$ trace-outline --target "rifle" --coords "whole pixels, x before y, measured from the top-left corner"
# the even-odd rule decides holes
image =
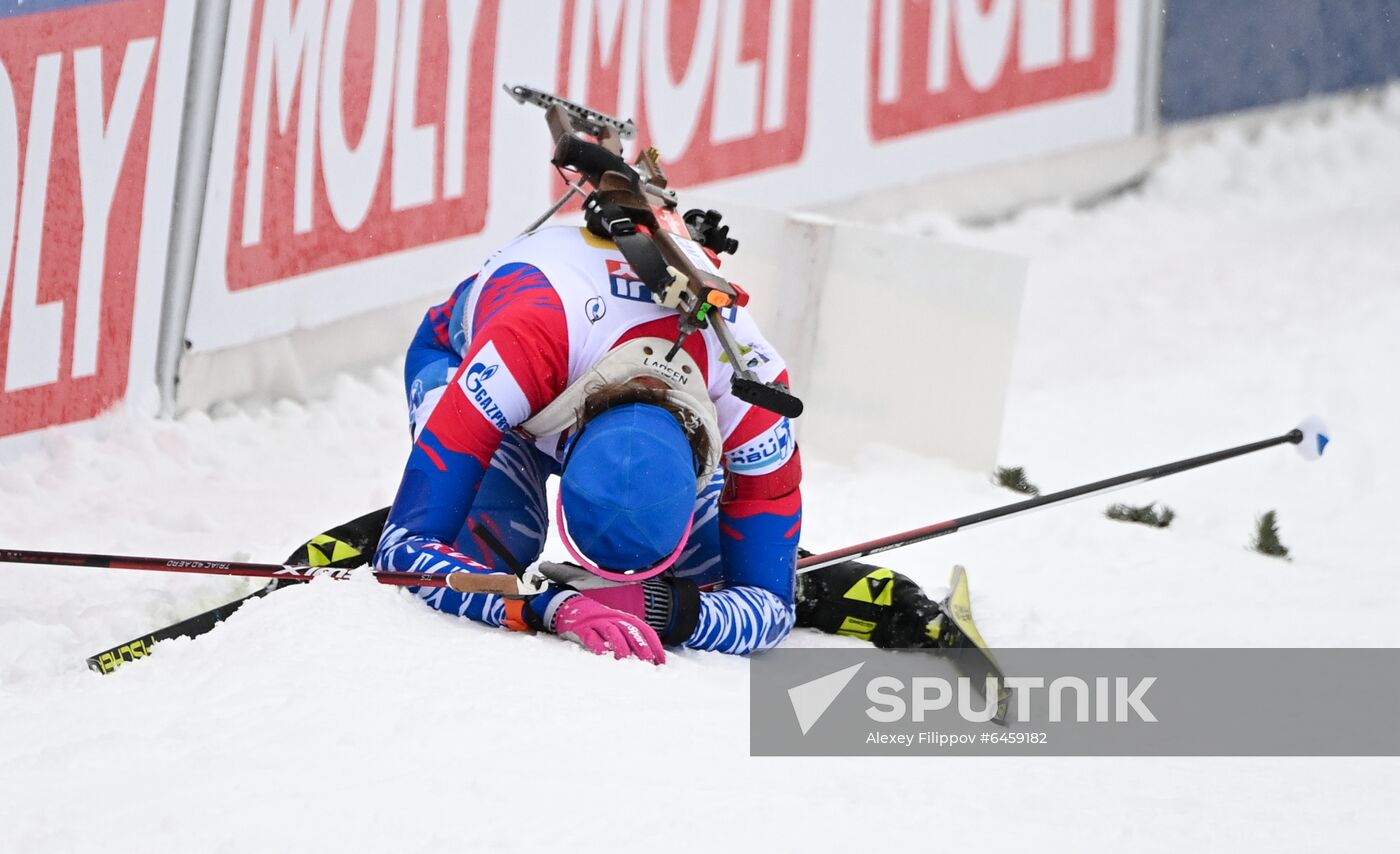
[[[679,336],[666,358],[672,360],[688,336],[700,329],[712,327],[734,371],[730,389],[737,398],[792,419],[802,414],[803,403],[779,382],[763,383],[743,360],[740,347],[720,310],[747,305],[749,294],[718,271],[718,254],[737,252],[738,246],[718,211],[693,209],[681,216],[678,197],[669,186],[657,149],[649,146],[630,165],[622,154],[622,142],[637,135],[633,121],[624,121],[531,87],[506,85],[505,90],[519,103],[541,107],[555,145],[551,161],[569,186],[565,194],[525,231],[534,231],[576,194],[585,196],[583,208],[589,231],[613,241],[649,290],[654,301],[681,314]]]

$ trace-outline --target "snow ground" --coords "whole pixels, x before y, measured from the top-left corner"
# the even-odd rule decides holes
[[[554,638],[511,635],[448,618],[367,580],[318,583],[254,602],[207,637],[162,645],[157,658],[99,679],[82,668],[85,655],[250,590],[237,580],[78,569],[0,567],[0,851],[539,850],[882,850],[1154,850],[1306,851],[1384,846],[1400,832],[1393,805],[1400,769],[1396,759],[749,759],[746,663],[720,655],[676,654],[665,668],[593,658]],[[1331,119],[1270,127],[1257,140],[1230,133],[1174,151],[1142,189],[1090,211],[1043,207],[993,229],[965,230],[926,213],[903,227],[1031,254],[1033,264],[1002,455],[1047,490],[1283,432],[1311,410],[1328,417],[1336,440],[1325,463],[1308,465],[1283,448],[1136,488],[1115,499],[1168,502],[1180,515],[1167,531],[1108,522],[1098,498],[891,554],[889,563],[939,588],[953,562],[968,564],[980,625],[1002,646],[1400,645],[1400,558],[1389,544],[1398,495],[1400,408],[1392,375],[1400,359],[1400,89],[1382,106],[1341,108]],[[322,402],[221,409],[159,424],[105,421],[91,438],[57,438],[0,468],[0,541],[26,547],[277,560],[310,533],[390,500],[406,448],[399,381],[389,366],[364,379],[340,378]],[[808,461],[806,542],[825,548],[1011,501],[982,474],[874,447],[845,463]],[[1276,507],[1292,563],[1245,551],[1255,515]],[[847,642],[800,632],[791,643],[829,645]]]

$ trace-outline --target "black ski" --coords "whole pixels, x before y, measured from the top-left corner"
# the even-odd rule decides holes
[[[153,632],[131,640],[87,658],[86,663],[92,671],[102,674],[111,673],[123,664],[151,655],[154,643],[179,637],[195,637],[208,632],[248,601],[264,596],[284,585],[279,581],[273,581],[247,595]]]
[[[300,546],[285,560],[284,564],[317,567],[350,568],[365,565],[383,529],[390,508],[385,507],[342,524],[312,538]],[[208,632],[250,600],[264,596],[287,584],[280,581],[272,581],[260,589],[230,602],[105,650],[86,659],[89,668],[100,674],[110,673],[126,663],[151,655],[157,642],[178,637],[196,637]]]

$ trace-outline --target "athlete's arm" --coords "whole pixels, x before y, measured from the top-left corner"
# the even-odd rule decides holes
[[[787,419],[754,406],[747,412],[725,444],[725,463],[730,476],[720,503],[720,533],[725,589],[701,594],[698,627],[684,645],[690,648],[744,654],[778,645],[793,627],[795,574],[801,523],[801,462]],[[778,380],[788,381],[784,372]]]
[[[375,568],[420,572],[485,571],[481,565],[452,548],[464,529],[483,476],[506,433],[561,392],[567,380],[567,327],[557,293],[539,269],[527,264],[504,264],[481,285],[467,354],[415,441],[375,556]],[[474,596],[465,615],[499,626],[506,618],[502,597]],[[534,603],[545,609],[549,602]]]
[[[405,355],[405,382],[412,438],[416,440],[424,423],[449,385],[462,361],[463,353],[459,351],[458,344],[465,348],[465,332],[455,345],[451,333],[451,317],[461,302],[465,304],[467,293],[477,278],[473,275],[458,285],[446,301],[428,309]]]

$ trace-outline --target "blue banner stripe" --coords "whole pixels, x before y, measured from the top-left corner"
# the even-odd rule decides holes
[[[62,10],[86,6],[105,5],[116,0],[0,0],[0,19]]]
[[[1400,78],[1400,0],[1288,0],[1171,0],[1167,7],[1164,35],[1160,115],[1169,123],[1300,99],[1313,95],[1365,88]]]

